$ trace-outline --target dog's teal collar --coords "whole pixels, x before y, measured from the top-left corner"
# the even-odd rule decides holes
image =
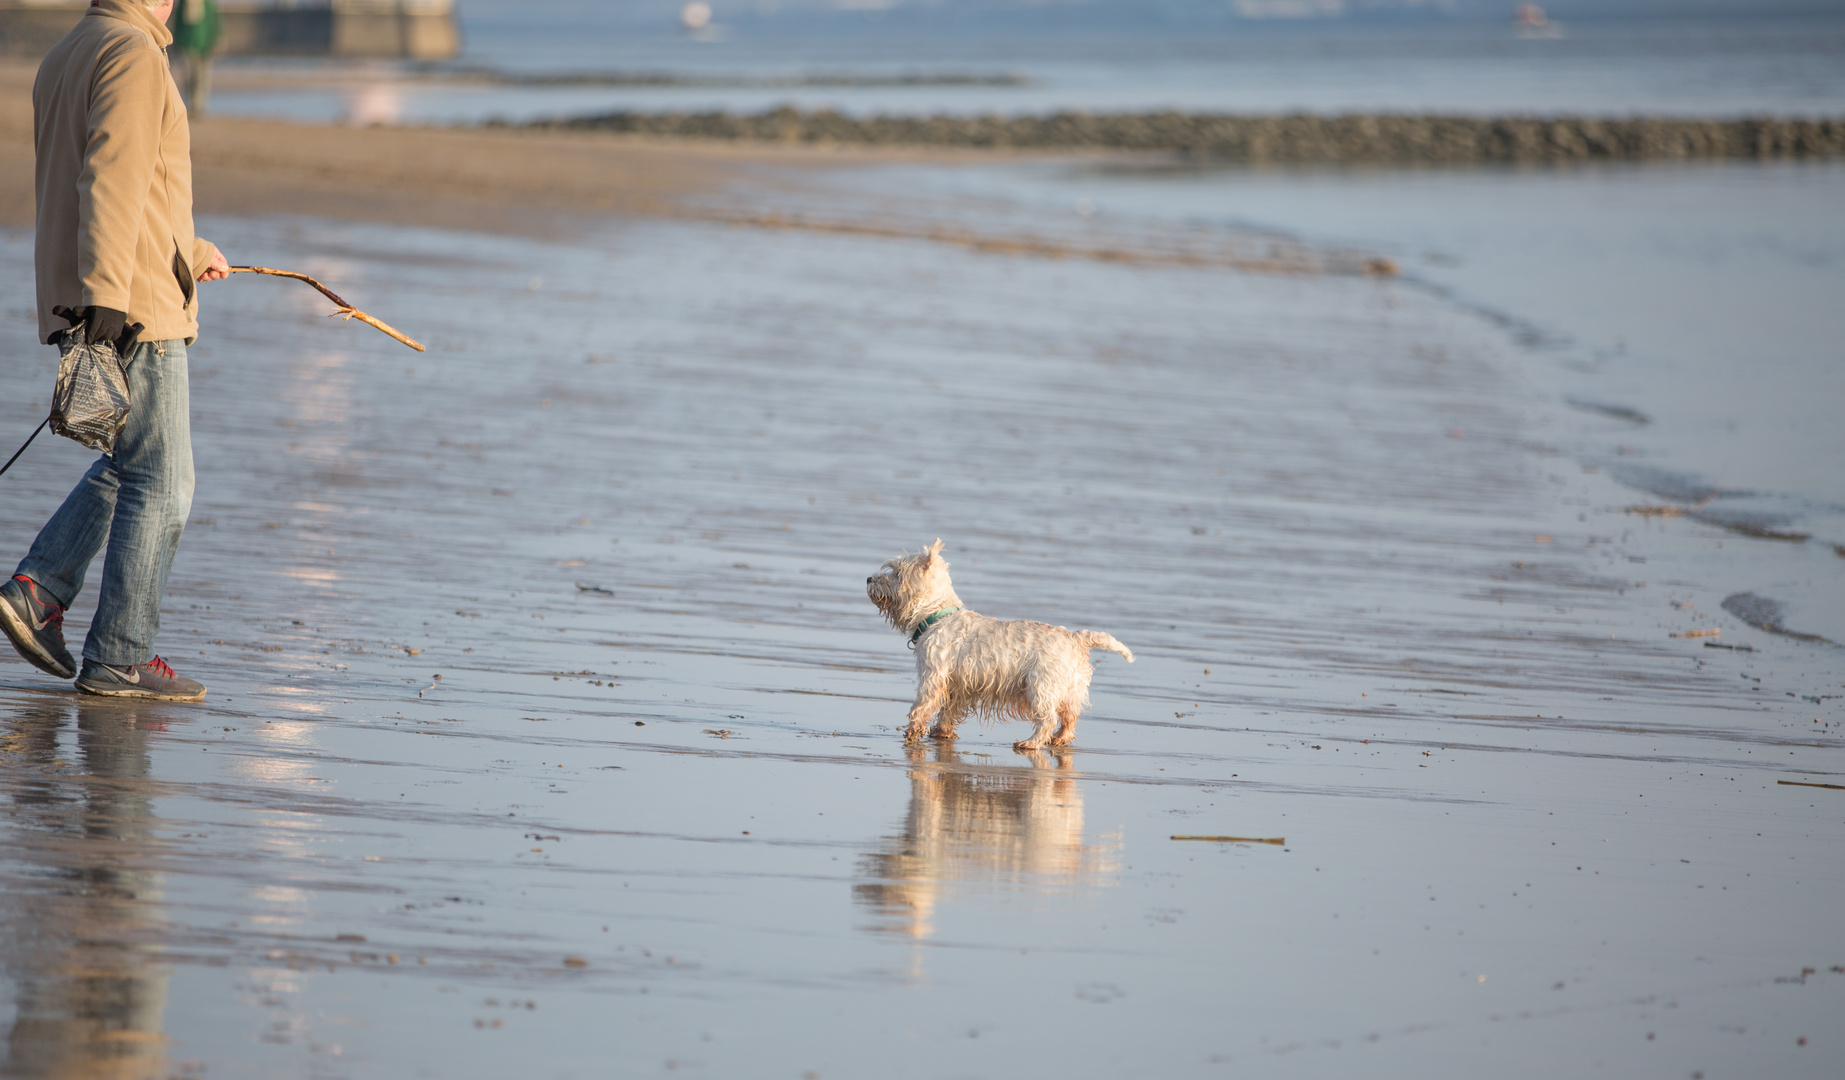
[[[951,606],[937,611],[925,618],[918,626],[910,638],[910,647],[914,647],[925,630],[940,620],[963,610],[960,606]]]

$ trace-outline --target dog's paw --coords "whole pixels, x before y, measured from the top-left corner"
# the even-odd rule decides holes
[[[1014,750],[1025,752],[1033,752],[1041,750],[1045,744],[1044,743],[1030,740],[1025,740],[1014,743]]]
[[[933,739],[945,741],[951,741],[958,738],[958,733],[953,729],[945,729],[937,727],[929,731],[929,737]]]

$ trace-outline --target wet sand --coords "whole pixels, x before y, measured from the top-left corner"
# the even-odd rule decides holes
[[[9,656],[0,657],[0,986],[11,1011],[8,1070],[22,1076],[864,1076],[1835,1075],[1845,942],[1834,925],[1845,803],[1842,783],[1839,651],[1752,628],[1704,599],[1704,558],[1747,559],[1751,541],[1697,523],[1627,515],[1634,493],[1565,456],[1514,333],[1412,285],[1329,262],[1276,273],[1213,262],[1076,258],[835,229],[743,228],[668,212],[568,216],[582,190],[542,179],[570,155],[643,153],[628,143],[521,142],[525,208],[453,219],[507,195],[438,176],[412,196],[363,195],[400,168],[384,133],[297,129],[277,143],[213,149],[201,126],[201,154],[281,178],[329,156],[278,216],[252,191],[214,196],[199,228],[239,260],[304,269],[432,347],[415,356],[287,282],[236,279],[207,287],[207,333],[191,354],[198,493],[163,615],[162,652],[213,687],[203,706],[88,703]],[[1070,755],[1017,755],[1018,726],[968,727],[958,747],[905,750],[897,736],[914,676],[900,637],[881,626],[861,584],[884,558],[943,536],[960,593],[982,613],[1107,629],[1137,652],[1134,666],[1099,656],[1091,709]],[[875,222],[888,203],[740,157],[659,149],[699,185],[662,182],[678,205]],[[43,440],[6,478],[0,551],[20,551],[89,458],[75,443]],[[912,207],[915,226],[1052,237],[1070,229],[971,200]],[[25,348],[0,376],[0,430],[29,431],[51,373]],[[24,334],[32,237],[0,233],[0,298]],[[414,168],[464,168],[471,134],[411,133]],[[1170,840],[1174,834],[1286,838],[1282,845]],[[1245,234],[1212,247],[1243,251],[1286,240]],[[1136,251],[1198,242],[1138,233]]]

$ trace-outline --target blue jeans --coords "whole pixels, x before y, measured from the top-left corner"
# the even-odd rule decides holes
[[[190,510],[195,481],[190,441],[187,353],[181,339],[140,344],[126,370],[132,409],[112,453],[99,457],[40,532],[15,573],[26,575],[67,607],[81,592],[90,563],[107,547],[99,602],[82,653],[85,659],[121,668],[149,661],[169,571]]]

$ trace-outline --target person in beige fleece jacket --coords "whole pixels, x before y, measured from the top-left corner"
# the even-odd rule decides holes
[[[37,218],[35,253],[40,340],[54,344],[81,323],[89,342],[113,342],[124,364],[132,402],[129,418],[112,451],[96,461],[40,532],[12,579],[0,587],[0,626],[24,658],[48,673],[75,680],[79,691],[107,696],[197,700],[206,687],[177,673],[152,651],[166,581],[190,508],[194,479],[190,441],[186,346],[197,338],[197,283],[226,277],[229,267],[215,246],[193,234],[189,123],[165,54],[172,0],[93,0],[85,17],[42,61],[34,88]],[[82,587],[90,564],[106,548],[102,585],[78,671],[62,639],[62,615]]]

